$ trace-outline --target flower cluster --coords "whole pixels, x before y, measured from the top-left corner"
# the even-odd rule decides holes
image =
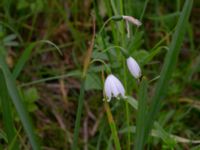
[[[120,96],[123,98],[125,98],[125,90],[122,84],[119,79],[112,74],[108,75],[105,81],[104,88],[108,103],[110,101],[112,97],[114,97],[118,98]],[[130,72],[133,76],[133,77],[137,79],[141,77],[141,70],[138,64],[134,58],[130,57],[128,57],[126,61],[127,61],[127,65]]]
[[[105,93],[107,101],[109,102],[113,96],[114,97],[118,98],[120,97],[125,98],[125,90],[123,85],[118,78],[113,75],[114,74],[109,74],[106,79],[105,81],[104,88]],[[128,69],[134,78],[139,79],[141,76],[141,71],[140,67],[135,59],[129,56],[127,52],[122,49],[121,48],[123,55],[127,58],[126,61]],[[115,17],[111,17],[115,20],[121,20],[121,19],[125,20],[127,25],[128,34],[129,36],[129,33],[128,22],[133,24],[137,26],[138,27],[142,25],[142,23],[140,21],[133,17],[129,16],[113,16]]]

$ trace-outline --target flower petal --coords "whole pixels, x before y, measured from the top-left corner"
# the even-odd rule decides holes
[[[116,86],[118,93],[117,91],[117,96],[119,96],[119,94],[122,96],[126,95],[125,94],[125,90],[122,84],[119,79],[114,76],[113,75],[113,80],[115,83],[115,88]]]
[[[117,88],[115,80],[115,76],[112,76],[111,81],[111,89],[114,96],[115,97],[117,97],[119,94],[119,92]]]
[[[108,97],[107,101],[109,102],[111,100],[112,96],[118,98],[118,96],[122,95],[120,96],[125,97],[125,90],[122,84],[118,78],[111,74],[106,78],[104,86],[104,90],[105,92],[107,99]]]
[[[106,95],[108,99],[108,101],[110,101],[112,96],[112,93],[111,84],[109,76],[108,76],[105,81],[104,90]]]
[[[141,70],[138,64],[135,60],[136,59],[134,59],[131,57],[130,56],[127,60],[127,64],[128,68],[131,73],[136,79],[140,77],[141,75]]]
[[[119,92],[122,97],[125,96],[125,90],[122,84],[118,79],[116,82],[117,86],[117,88]]]

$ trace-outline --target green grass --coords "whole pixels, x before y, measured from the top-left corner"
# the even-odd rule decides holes
[[[199,120],[200,101],[199,93],[200,85],[199,78],[200,50],[199,39],[199,11],[200,5],[199,1],[187,0],[183,1],[179,0],[172,1],[164,0],[143,0],[110,0],[106,1],[90,0],[80,1],[76,0],[62,1],[57,0],[53,1],[39,0],[28,2],[24,0],[2,0],[0,4],[0,114],[0,149],[83,149],[87,150],[106,149],[110,150],[115,149],[137,150],[148,149],[174,149],[181,150],[187,148],[193,150],[199,149]],[[127,98],[118,100],[113,98],[109,104],[102,101],[105,95],[103,94],[104,82],[108,72],[112,72],[124,85]],[[140,81],[133,78],[129,73],[123,51],[136,59],[140,65],[143,77]],[[121,15],[129,15],[138,19],[143,23],[139,28],[129,23],[130,31],[130,38],[127,37],[126,22],[122,20]],[[95,29],[93,19],[95,18]]]
[[[15,126],[14,128],[14,124],[13,120],[14,121],[12,113],[11,105],[11,101],[7,88],[7,84],[6,86],[4,75],[1,69],[0,71],[0,78],[2,82],[1,81],[0,87],[1,85],[0,89],[1,93],[0,91],[0,97],[2,109],[3,120],[5,128],[5,131],[7,135],[7,139],[10,146],[12,142],[13,144],[14,142],[13,146],[14,144],[15,149],[19,149],[19,146],[16,146],[20,144],[15,140],[16,135],[17,137]]]
[[[38,150],[39,149],[39,145],[36,140],[35,134],[33,130],[32,123],[31,123],[29,118],[28,113],[22,102],[16,86],[11,73],[9,70],[2,53],[1,53],[2,55],[0,57],[0,64],[2,72],[2,79],[4,76],[5,84],[6,84],[5,88],[7,87],[8,92],[16,109],[21,120],[28,137],[34,150]],[[16,135],[15,136],[14,131],[10,131],[8,129],[8,139],[12,141]],[[12,122],[10,121],[13,121],[12,116],[11,114],[6,114],[10,116],[6,116],[6,117],[10,117],[8,121],[11,123],[10,125],[11,127],[12,125]],[[7,106],[4,111],[9,111],[9,109],[12,109],[9,106],[9,100],[5,100],[8,101],[8,102]],[[13,130],[15,130],[13,127]],[[7,112],[3,112],[5,113]]]
[[[172,37],[172,41],[169,47],[169,49],[167,53],[159,80],[156,86],[154,95],[152,98],[152,105],[150,108],[150,112],[148,118],[145,134],[147,135],[143,137],[146,139],[153,125],[155,118],[159,111],[161,107],[161,101],[163,98],[169,84],[169,81],[171,77],[176,64],[178,55],[180,51],[181,46],[184,38],[186,27],[191,10],[193,2],[194,1],[186,1],[183,8],[182,13],[181,13],[177,24],[175,30],[175,32]]]
[[[146,121],[147,115],[147,101],[148,97],[147,93],[148,83],[147,79],[144,78],[146,77],[144,77],[141,82],[140,88],[139,91],[138,106],[139,104],[138,108],[136,120],[136,133],[135,144],[135,148],[136,150],[143,149],[144,149],[144,145],[143,142],[145,139],[143,138],[147,138],[145,136],[145,125],[148,124],[147,119]]]

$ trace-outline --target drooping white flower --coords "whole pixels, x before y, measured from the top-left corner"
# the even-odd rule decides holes
[[[128,57],[126,61],[127,61],[127,65],[129,70],[133,76],[137,79],[141,77],[141,70],[138,64],[134,58],[130,57]]]
[[[118,98],[118,96],[123,96],[121,97],[125,98],[125,90],[122,84],[119,79],[114,76],[114,75],[111,74],[106,78],[104,88],[108,103],[110,101],[112,97],[114,97]]]
[[[131,16],[122,16],[123,19],[127,22],[129,22],[139,27],[140,26],[143,24],[137,19]]]

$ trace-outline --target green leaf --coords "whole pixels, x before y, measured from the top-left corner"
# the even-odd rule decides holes
[[[138,100],[139,104],[137,113],[136,122],[136,131],[135,148],[137,150],[142,150],[144,146],[144,138],[146,121],[147,105],[147,90],[148,82],[146,78],[144,77],[142,80],[139,91],[139,98]]]
[[[132,97],[131,96],[127,96],[127,99],[126,99],[129,104],[135,109],[137,110],[138,108],[138,101]]]
[[[108,55],[107,57],[106,53],[99,52],[97,51],[93,51],[92,56],[93,59],[99,59],[104,60],[108,60]]]
[[[170,134],[169,134],[161,127],[159,123],[155,122],[154,125],[156,129],[157,133],[157,134],[165,143],[168,148],[169,149],[173,149],[176,144],[176,142],[175,138],[171,137]]]
[[[41,44],[45,43],[48,44],[52,46],[62,55],[62,53],[58,46],[52,42],[48,40],[43,40],[36,42],[32,43],[29,45],[27,47],[24,51],[20,58],[19,58],[17,63],[14,68],[13,72],[13,76],[15,80],[19,75],[23,68],[26,62],[27,62],[31,55],[31,53],[36,44],[43,43]]]
[[[84,94],[85,88],[85,78],[83,78],[82,81],[80,90],[80,94],[78,100],[78,108],[76,116],[75,126],[74,133],[72,148],[72,150],[77,150],[78,142],[79,133],[80,127],[81,117],[83,108],[84,100],[85,92]]]
[[[0,129],[0,141],[2,139],[6,142],[8,142],[8,140],[6,136],[6,133]]]
[[[14,138],[16,135],[16,133],[14,125],[14,121],[12,113],[13,112],[11,106],[12,108],[11,103],[11,101],[6,85],[4,76],[2,70],[0,70],[0,82],[1,80],[0,89],[0,100],[2,107],[1,106],[2,110],[3,120],[3,124],[5,128],[6,133],[9,145],[11,144],[14,139]],[[20,148],[16,145],[19,145],[18,141],[16,141],[12,144],[15,146],[15,149],[19,149]]]
[[[28,110],[28,112],[32,112],[38,109],[37,105],[35,104],[35,100],[36,101],[40,98],[39,96],[36,88],[32,87],[33,88],[24,89],[26,90],[21,91],[21,95],[23,99],[23,101],[25,104]]]
[[[86,77],[85,90],[101,90],[102,88],[102,84],[100,79],[99,76],[93,73],[88,73]]]
[[[39,145],[36,139],[32,124],[29,117],[28,113],[23,104],[21,99],[20,98],[17,88],[15,84],[15,82],[11,73],[4,59],[3,55],[0,55],[0,70],[1,68],[5,79],[5,80],[8,90],[8,92],[16,109],[19,116],[22,122],[24,128],[26,132],[31,144],[33,149],[36,150],[40,149],[39,148]]]
[[[34,102],[39,99],[39,96],[36,88],[32,87],[32,88],[27,89],[23,91],[24,93],[24,97],[25,101],[30,102]]]
[[[185,138],[172,134],[167,133],[159,124],[159,128],[161,128],[158,130],[162,130],[163,133],[160,133],[162,132],[157,130],[159,129],[152,129],[152,130],[150,134],[151,136],[161,138],[162,140],[166,139],[169,140],[168,138],[170,138],[170,140],[176,142],[177,143],[185,143],[200,144],[200,140],[194,140]],[[136,127],[134,126],[129,126],[131,127],[127,127],[120,130],[119,133],[121,134],[128,133],[126,132],[136,133]],[[157,121],[156,124],[158,124]]]
[[[19,75],[23,68],[25,64],[28,60],[29,59],[34,46],[35,46],[35,43],[32,43],[28,46],[27,47],[24,51],[22,55],[18,60],[17,64],[15,66],[13,72],[13,76],[15,80]]]
[[[161,73],[160,78],[156,86],[156,87],[154,95],[152,99],[152,104],[150,108],[150,113],[148,114],[146,126],[146,130],[144,139],[146,140],[149,133],[150,132],[157,115],[161,107],[161,101],[165,95],[170,79],[176,64],[178,55],[180,51],[181,45],[183,41],[186,27],[191,10],[193,2],[193,0],[186,0],[182,11],[176,27],[175,30],[175,32],[172,37],[172,41],[169,47],[169,51],[168,51],[165,59],[163,68]]]

